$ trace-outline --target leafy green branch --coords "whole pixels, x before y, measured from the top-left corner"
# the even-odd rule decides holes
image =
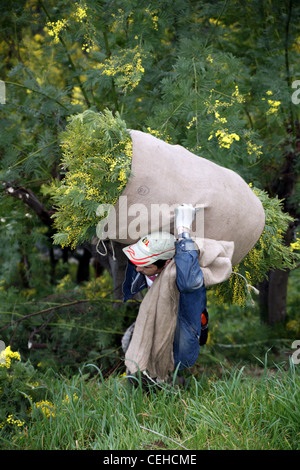
[[[79,74],[69,52],[66,44],[64,40],[61,35],[62,34],[58,34],[58,38],[64,49],[68,59],[68,61],[73,71],[77,82],[84,97],[87,107],[90,107],[91,105],[90,101],[79,77]],[[46,15],[49,21],[52,22],[52,19],[46,8],[44,4],[41,0],[38,1],[38,2],[40,6]]]
[[[9,323],[0,329],[0,333],[10,327],[17,326],[19,323],[29,319],[30,318],[38,316],[49,313],[55,310],[66,308],[85,303],[94,303],[94,302],[118,304],[118,303],[123,304],[123,301],[119,299],[99,298],[101,299],[79,299],[74,301],[61,304],[52,306],[48,308],[35,312],[29,314],[21,317],[14,321]],[[142,301],[138,300],[133,300],[129,300],[128,303],[139,303]]]
[[[22,84],[6,80],[5,79],[5,83],[9,85],[17,86],[18,87],[23,88],[32,92],[35,93],[39,94],[45,97],[50,100],[55,102],[62,107],[67,111],[69,110],[67,106],[66,106],[58,100],[56,98],[52,97],[40,90],[35,89]]]

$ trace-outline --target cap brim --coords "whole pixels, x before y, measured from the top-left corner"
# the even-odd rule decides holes
[[[166,259],[172,258],[175,252],[175,248],[173,249],[167,250],[162,253],[148,254],[147,255],[139,248],[138,243],[123,248],[123,251],[130,261],[137,266],[146,266],[151,264],[160,259]]]

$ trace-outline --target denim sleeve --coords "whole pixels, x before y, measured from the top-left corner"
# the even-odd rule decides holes
[[[136,272],[135,266],[128,260],[127,266],[125,274],[125,278],[122,286],[123,294],[123,302],[125,302],[142,290],[147,287],[145,276],[140,273],[141,272]]]
[[[198,252],[195,248],[194,243],[191,239],[185,239],[175,242],[176,253],[175,256],[175,260],[177,271],[177,275],[176,280],[179,291],[183,293],[187,293],[192,292],[202,287],[204,284],[203,274],[199,264],[198,257],[199,256]]]

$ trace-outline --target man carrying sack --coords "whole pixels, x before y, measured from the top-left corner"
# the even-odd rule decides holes
[[[122,340],[122,346],[125,353],[125,363],[129,373],[134,374],[139,371],[157,382],[166,381],[169,373],[192,366],[196,361],[199,354],[200,344],[205,344],[207,337],[207,327],[208,317],[206,309],[206,290],[203,274],[199,264],[199,248],[190,237],[190,231],[195,215],[195,208],[190,204],[183,204],[175,209],[175,220],[176,236],[166,232],[155,232],[141,238],[138,242],[123,249],[129,261],[123,286],[124,302],[148,286],[148,291],[140,307],[136,322],[127,331]]]

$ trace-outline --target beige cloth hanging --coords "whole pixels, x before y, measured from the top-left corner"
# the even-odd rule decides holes
[[[179,292],[176,286],[176,266],[173,259],[169,264],[155,280],[142,301],[136,321],[133,335],[125,356],[125,364],[129,371],[134,374],[138,371],[142,372],[146,371],[153,378],[157,378],[164,381],[167,378],[168,372],[172,372],[174,367],[173,350],[173,343],[177,319],[179,296]]]

